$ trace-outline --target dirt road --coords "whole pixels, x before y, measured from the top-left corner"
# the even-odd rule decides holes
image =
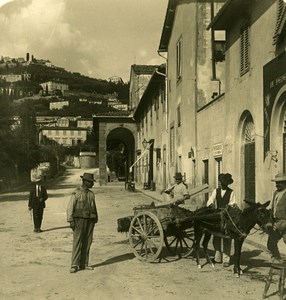
[[[193,258],[183,259],[168,257],[160,262],[150,263],[144,263],[135,258],[128,243],[127,236],[117,232],[117,218],[132,215],[132,208],[139,204],[149,204],[152,200],[139,193],[126,192],[123,184],[119,183],[102,187],[94,186],[99,214],[99,222],[96,226],[90,256],[90,264],[96,268],[92,271],[81,271],[75,274],[69,274],[72,239],[72,231],[68,227],[66,221],[66,207],[72,191],[76,185],[81,183],[80,175],[86,170],[68,170],[60,180],[48,185],[49,197],[45,211],[42,229],[43,233],[34,233],[32,222],[27,206],[28,191],[21,191],[0,195],[0,237],[1,241],[0,254],[0,299],[6,300],[13,299],[29,300],[54,299],[58,300],[87,299],[110,300],[133,299],[137,300],[156,299],[176,299],[180,300],[189,299],[193,300],[216,299],[256,300],[262,298],[265,276],[269,269],[269,261],[263,252],[256,249],[248,249],[244,245],[242,257],[242,266],[245,270],[245,274],[237,280],[232,273],[232,267],[226,268],[219,266],[212,268],[206,264],[202,269],[198,269]],[[270,287],[270,294],[275,291],[276,284]]]

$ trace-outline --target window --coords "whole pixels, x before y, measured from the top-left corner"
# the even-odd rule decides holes
[[[215,182],[217,187],[220,187],[220,183],[218,179],[218,175],[222,173],[222,157],[217,157],[216,159],[215,157],[216,165],[216,173],[215,171],[216,175],[216,182]]]
[[[221,30],[216,30],[218,31],[214,31],[214,50],[213,48],[214,54],[214,58],[213,58],[215,62],[223,62],[225,59],[225,55],[226,39],[226,35],[225,31]]]
[[[181,125],[181,114],[180,103],[177,107],[177,122],[179,128]]]
[[[170,129],[170,162],[173,166],[174,162],[174,145],[175,147],[174,140],[174,127],[173,125]]]
[[[204,174],[203,183],[205,184],[209,184],[209,161],[207,160],[203,160],[204,168]],[[207,202],[208,198],[208,194],[205,194],[205,202]]]
[[[176,48],[176,73],[177,81],[181,79],[182,75],[182,40],[181,37],[177,43]]]
[[[248,72],[249,70],[249,30],[249,26],[250,25],[246,24],[242,26],[240,30],[240,74],[241,76]]]

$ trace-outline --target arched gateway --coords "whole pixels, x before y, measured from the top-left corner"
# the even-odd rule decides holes
[[[97,143],[97,152],[99,164],[99,176],[100,184],[107,184],[108,180],[107,167],[107,151],[112,149],[111,148],[115,145],[123,144],[123,148],[122,152],[124,153],[125,161],[125,167],[124,176],[127,180],[128,174],[129,167],[133,164],[135,155],[136,133],[137,133],[136,124],[134,120],[131,116],[93,116],[94,126],[94,131]]]

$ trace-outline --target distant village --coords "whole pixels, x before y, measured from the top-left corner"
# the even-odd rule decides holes
[[[77,98],[79,103],[87,103],[93,105],[103,105],[119,112],[128,113],[128,105],[123,103],[118,100],[118,96],[116,92],[108,94],[93,93],[92,95],[79,91],[69,89],[69,85],[61,80],[56,78],[39,84],[39,91],[36,95],[33,91],[27,91],[24,85],[17,86],[16,83],[27,83],[32,81],[32,74],[25,71],[21,73],[16,73],[12,71],[17,69],[17,67],[26,67],[32,65],[38,65],[62,71],[66,69],[53,65],[51,60],[37,59],[28,52],[25,58],[21,57],[17,58],[12,58],[7,56],[1,57],[0,64],[0,95],[18,96],[12,101],[20,103],[30,98],[36,100],[44,97],[49,100],[49,111],[59,111],[70,105],[69,97],[73,96]],[[45,139],[52,140],[64,146],[73,146],[86,142],[88,131],[92,129],[93,125],[92,115],[88,118],[64,116],[57,116],[49,115],[42,116],[36,115],[36,124],[39,129],[39,143],[45,143]],[[123,83],[122,78],[117,76],[111,76],[108,81],[115,83]],[[21,122],[20,117],[14,116],[14,127],[20,126]]]

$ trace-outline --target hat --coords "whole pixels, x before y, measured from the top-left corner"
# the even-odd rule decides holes
[[[223,184],[228,185],[233,183],[232,175],[229,173],[224,173],[226,174],[220,173],[218,177],[220,182]]]
[[[181,173],[182,172],[176,172],[174,177],[177,181],[177,179],[182,179],[183,177]]]
[[[286,174],[284,173],[279,173],[274,177],[276,178],[271,180],[273,181],[278,182],[286,181]]]
[[[94,175],[90,173],[84,173],[83,176],[80,176],[82,179],[90,182],[94,182],[97,180],[94,179]]]

